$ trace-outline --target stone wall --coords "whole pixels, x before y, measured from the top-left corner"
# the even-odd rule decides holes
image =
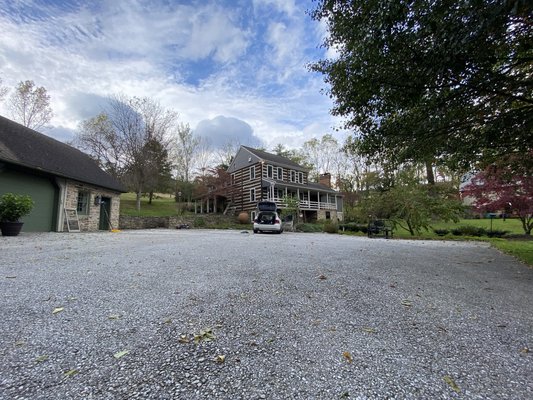
[[[342,212],[339,212],[335,210],[318,210],[317,213],[317,220],[326,220],[326,211],[330,211],[330,220],[335,221],[341,221],[343,220],[343,216]]]
[[[120,229],[145,229],[166,228],[175,229],[178,225],[187,224],[192,228],[207,228],[218,224],[229,223],[236,223],[238,219],[234,216],[230,216],[217,214],[195,214],[195,215],[163,217],[145,217],[121,215],[119,223]]]
[[[82,214],[78,213],[78,217],[81,231],[95,231],[99,230],[100,218],[100,205],[95,205],[95,200],[96,196],[106,197],[111,198],[111,208],[109,217],[112,228],[118,228],[119,224],[120,198],[120,193],[111,191],[95,186],[74,181],[67,181],[66,186],[65,200],[64,207],[68,209],[77,209],[78,192],[83,191],[89,193],[89,197],[88,214]],[[66,221],[64,221],[63,231],[67,231]]]

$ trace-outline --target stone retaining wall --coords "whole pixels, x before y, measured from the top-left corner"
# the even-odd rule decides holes
[[[213,214],[197,214],[197,215],[162,217],[144,217],[120,215],[120,219],[119,223],[120,229],[143,229],[166,228],[174,229],[181,224],[187,224],[192,228],[202,228],[225,223],[233,223],[237,222],[237,218],[233,216],[229,216]]]

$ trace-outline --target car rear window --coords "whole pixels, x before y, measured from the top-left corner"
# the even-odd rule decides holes
[[[275,202],[265,201],[261,201],[263,202],[258,202],[258,210],[261,211],[276,211],[276,209],[277,207]]]

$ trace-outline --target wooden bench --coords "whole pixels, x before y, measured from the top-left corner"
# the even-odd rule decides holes
[[[378,220],[374,220],[369,222],[368,227],[368,232],[367,230],[368,237],[374,237],[372,236],[382,235],[386,238],[393,237],[393,224],[388,220],[384,220],[380,219]]]

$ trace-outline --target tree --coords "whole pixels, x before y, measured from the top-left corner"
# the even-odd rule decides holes
[[[457,222],[464,208],[455,195],[456,191],[448,185],[438,185],[434,187],[426,184],[422,184],[416,174],[416,169],[412,166],[405,166],[393,179],[387,176],[382,177],[374,182],[377,189],[367,193],[361,202],[361,208],[362,214],[374,217],[391,219],[393,223],[409,231],[411,235],[419,234],[422,229],[428,230],[432,219],[437,218],[447,221],[451,220]]]
[[[11,115],[14,120],[29,128],[38,130],[45,126],[49,122],[54,115],[50,106],[50,97],[44,87],[36,87],[33,81],[28,80],[23,82],[21,81],[10,98],[10,102],[9,107],[11,111]]]
[[[533,151],[521,157],[514,155],[495,162],[476,174],[468,185],[463,188],[463,196],[468,196],[474,199],[473,205],[478,211],[487,212],[503,211],[516,214],[520,220],[525,234],[530,236],[533,226]]]
[[[195,155],[199,148],[200,144],[200,139],[194,136],[189,124],[180,123],[177,128],[175,142],[175,154],[177,177],[180,180],[186,182],[190,182],[190,180],[193,168],[193,163]]]
[[[328,93],[335,101],[332,113],[346,118],[346,128],[352,129],[361,140],[361,149],[368,155],[395,159],[398,163],[409,160],[431,164],[434,159],[445,160],[457,169],[480,159],[491,159],[503,154],[529,150],[533,141],[533,51],[531,45],[533,27],[531,23],[532,3],[524,0],[494,1],[478,1],[460,0],[452,2],[421,0],[386,2],[378,0],[320,0],[311,17],[327,22],[329,34],[323,46],[335,51],[338,56],[313,63],[311,69],[322,73],[330,87]]]
[[[79,146],[87,151],[99,161],[102,166],[122,180],[130,190],[136,193],[136,206],[139,211],[141,195],[145,191],[153,191],[166,173],[169,167],[168,160],[168,150],[170,134],[177,121],[177,115],[175,111],[165,109],[157,102],[149,98],[128,98],[121,94],[110,97],[105,111],[99,115],[82,123],[76,140]]]
[[[2,102],[4,98],[8,91],[8,88],[2,86],[2,80],[0,77],[0,102]]]
[[[305,157],[312,166],[311,174],[317,182],[321,173],[327,173],[336,172],[338,162],[339,162],[341,154],[341,150],[336,139],[330,134],[324,134],[321,139],[314,138],[304,142],[302,151]]]

